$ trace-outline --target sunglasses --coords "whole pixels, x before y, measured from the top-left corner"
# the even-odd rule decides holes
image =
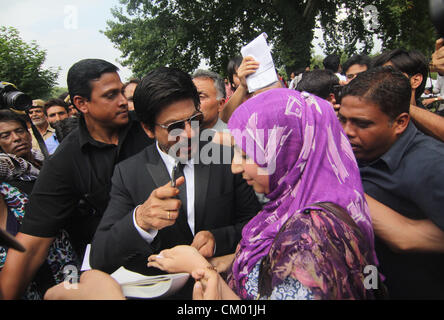
[[[204,119],[203,113],[201,112],[200,112],[193,115],[189,118],[187,119],[181,120],[168,124],[169,125],[157,124],[157,125],[165,129],[170,133],[172,131],[176,129],[184,130],[186,125],[186,122],[189,122],[191,124],[192,121],[197,121],[200,127]]]

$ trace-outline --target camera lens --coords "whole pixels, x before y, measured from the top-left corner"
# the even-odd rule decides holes
[[[6,103],[7,106],[20,111],[24,111],[28,109],[32,104],[32,101],[30,97],[23,93],[18,91],[12,91],[14,92],[9,92],[4,94],[4,99]]]

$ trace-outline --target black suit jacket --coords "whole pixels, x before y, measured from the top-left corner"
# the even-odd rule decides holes
[[[183,244],[192,244],[193,236],[187,222],[187,217],[178,218],[175,224],[159,231],[153,242],[149,244],[140,236],[133,223],[133,212],[136,206],[145,202],[153,190],[166,184],[171,179],[154,143],[138,154],[120,163],[116,166],[112,180],[112,187],[110,195],[110,201],[94,237],[91,250],[90,262],[92,267],[111,273],[121,266],[134,271],[145,274],[154,274],[159,273],[158,269],[147,267],[147,258],[152,254],[168,248]],[[195,233],[204,230],[208,230],[214,235],[216,242],[216,249],[215,256],[233,253],[241,237],[241,231],[243,227],[261,208],[253,189],[247,185],[240,175],[232,175],[230,164],[201,164],[195,164]],[[221,152],[233,152],[229,147]]]

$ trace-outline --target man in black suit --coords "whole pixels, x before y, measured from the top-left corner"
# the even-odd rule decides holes
[[[205,165],[197,155],[204,149],[195,141],[199,139],[199,131],[197,126],[203,118],[199,108],[199,96],[190,76],[180,70],[169,68],[159,68],[147,74],[138,86],[134,95],[135,110],[147,135],[155,139],[156,143],[116,166],[112,180],[111,200],[96,233],[92,244],[90,260],[92,267],[111,273],[121,266],[145,274],[159,273],[157,269],[147,267],[147,259],[150,255],[180,244],[186,244],[194,246],[206,257],[218,256],[233,253],[241,237],[241,229],[260,209],[260,205],[251,187],[247,185],[240,175],[232,175],[230,162],[222,163],[223,155],[232,152],[231,148],[223,147],[213,154],[215,161]],[[184,176],[176,180],[176,188],[171,185],[172,171],[179,160]]]

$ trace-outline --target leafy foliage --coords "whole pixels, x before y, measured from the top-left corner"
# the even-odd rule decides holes
[[[310,65],[312,44],[317,20],[324,33],[324,52],[327,54],[335,52],[341,55],[349,56],[355,53],[370,53],[374,45],[374,35],[384,39],[384,49],[403,44],[409,44],[408,49],[415,47],[421,49],[429,47],[430,24],[423,0],[377,0],[373,1],[357,0],[251,0],[247,1],[229,0],[120,0],[121,6],[113,9],[112,13],[116,20],[108,22],[108,28],[103,32],[122,52],[122,64],[131,67],[136,76],[143,76],[148,71],[159,66],[174,66],[190,72],[197,68],[204,58],[214,71],[224,74],[229,59],[239,54],[240,48],[263,32],[267,33],[269,42],[273,49],[273,57],[277,65],[284,68],[288,74],[293,70]],[[379,27],[375,29],[367,29],[364,19],[365,8],[371,3],[380,11]],[[420,41],[413,40],[410,33],[398,30],[400,25],[410,30],[419,26],[424,29],[414,33],[421,34]],[[417,7],[422,9],[416,12]]]
[[[45,99],[51,94],[51,90],[57,80],[59,70],[43,69],[42,66],[46,57],[46,52],[40,49],[38,45],[34,42],[27,44],[20,38],[19,33],[15,28],[0,26],[0,80],[15,84],[19,90],[29,95],[34,99],[40,98]]]

